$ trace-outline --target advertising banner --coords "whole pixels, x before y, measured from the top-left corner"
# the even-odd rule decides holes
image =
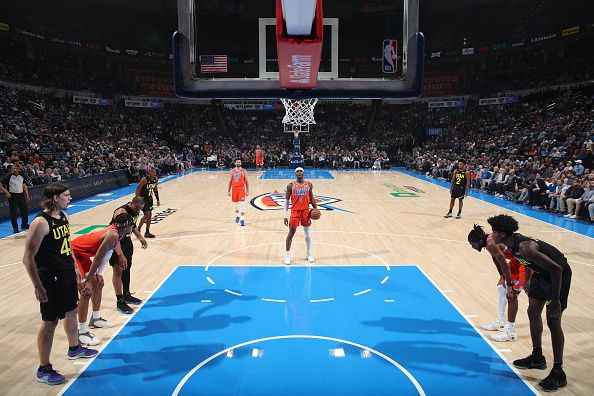
[[[116,188],[123,187],[128,185],[127,171],[119,170],[109,173],[89,176],[65,181],[68,186],[73,199],[96,194]],[[43,190],[47,185],[42,185],[29,188],[29,193],[31,201],[28,204],[29,213],[37,211],[41,209],[41,203],[43,199]],[[8,202],[4,195],[0,194],[0,220],[9,218],[10,214]]]
[[[493,105],[506,104],[515,103],[519,101],[519,97],[517,96],[508,96],[504,97],[486,98],[479,99],[479,105]]]

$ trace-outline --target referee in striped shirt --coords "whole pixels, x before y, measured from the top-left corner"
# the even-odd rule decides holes
[[[9,172],[2,179],[2,184],[4,187],[6,196],[9,202],[10,214],[14,234],[19,232],[17,218],[18,220],[18,213],[20,210],[21,218],[21,228],[24,230],[29,228],[28,219],[28,209],[27,204],[30,200],[28,189],[25,180],[24,176],[20,173],[20,169],[19,165],[13,165]]]

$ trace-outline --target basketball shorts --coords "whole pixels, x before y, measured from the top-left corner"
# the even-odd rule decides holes
[[[461,198],[462,200],[465,196],[465,188],[461,186],[459,186],[454,185],[451,189],[451,198],[455,199],[457,198]]]
[[[40,303],[40,310],[43,321],[55,321],[60,319],[64,319],[66,313],[76,309],[78,302],[78,293],[76,277],[76,273],[72,267],[72,270],[46,273],[41,271],[39,275],[41,282],[46,291],[47,295],[48,301],[44,303]]]
[[[255,162],[256,166],[263,166],[264,164],[264,160],[263,158],[259,158],[257,157]]]
[[[76,262],[81,274],[86,274],[91,270],[93,256],[88,255],[86,254],[82,254],[74,252],[74,255]],[[111,255],[112,257],[113,249],[109,250],[104,259],[100,264],[96,272],[97,275],[101,275],[109,262]]]
[[[129,269],[132,263],[133,249],[133,245],[132,241],[130,237],[124,237],[120,242],[120,246],[127,260]],[[119,265],[119,258],[117,254],[114,250],[109,260],[110,266],[114,266]]]
[[[292,210],[290,216],[289,227],[296,228],[300,225],[304,227],[309,227],[311,224],[310,213],[309,215],[309,210]]]
[[[245,200],[245,188],[243,187],[232,187],[231,195],[232,199],[232,202],[244,202]]]
[[[154,206],[153,198],[151,197],[143,197],[144,199],[144,206],[142,210],[144,212],[148,212],[153,210]]]
[[[525,283],[525,273],[524,271],[520,272],[520,265],[522,264],[511,262],[510,262],[509,266],[510,270],[511,280],[513,284],[513,289],[518,290],[524,287]]]
[[[534,272],[530,280],[528,295],[531,298],[543,301],[551,301],[553,296],[552,289],[552,284],[549,278],[545,278],[541,274]],[[567,308],[568,301],[568,297],[570,289],[572,273],[571,269],[568,265],[563,268],[560,295],[559,297],[562,311]]]

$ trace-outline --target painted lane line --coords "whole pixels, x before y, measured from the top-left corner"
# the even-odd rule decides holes
[[[275,299],[265,298],[260,299],[263,301],[279,303],[286,303],[286,300],[280,299]]]
[[[384,302],[388,303],[392,303],[396,301],[393,299],[385,299]]]
[[[334,298],[326,298],[324,299],[310,299],[310,303],[314,303],[325,302],[334,301]]]
[[[352,294],[354,295],[352,296],[358,296],[369,292],[373,289],[367,289],[362,291]]]
[[[223,291],[237,296],[242,296],[242,294],[226,289]]]
[[[184,386],[192,376],[208,363],[218,357],[236,349],[249,345],[273,340],[286,339],[318,339],[346,344],[368,351],[385,360],[394,366],[406,376],[416,389],[420,396],[426,396],[426,393],[416,378],[402,365],[388,356],[372,348],[347,340],[330,337],[314,335],[283,335],[252,340],[238,344],[222,350],[202,361],[186,374],[177,385],[171,395],[178,396],[181,392]]]
[[[125,316],[126,320],[120,326],[105,342],[104,340],[102,351],[106,348],[125,327],[128,322],[133,318],[138,311],[130,315]],[[65,394],[70,387],[84,371],[88,366],[84,366],[75,376],[69,379],[64,388],[63,388],[58,392],[57,396],[61,396]],[[179,267],[180,266],[175,266],[156,287],[155,291],[160,289],[162,286]],[[154,293],[147,298],[150,299],[154,294]],[[90,363],[95,359],[90,359],[89,365]]]
[[[490,339],[480,332],[478,327],[464,317],[464,313],[462,311],[453,301],[450,297],[442,293],[443,297],[447,300],[475,331],[499,356],[502,360],[524,383],[536,396],[540,394],[534,387],[531,383],[522,376],[517,368],[511,364],[506,359],[501,353],[494,345]],[[436,290],[440,290],[437,284],[421,267],[417,267],[420,272],[432,283]]]
[[[202,300],[199,302],[204,303],[210,303],[213,301],[209,300]]]
[[[380,284],[384,284],[388,281],[390,277],[388,276],[386,276],[380,283]]]
[[[206,279],[210,284],[214,285],[215,283],[211,278],[207,276]]]

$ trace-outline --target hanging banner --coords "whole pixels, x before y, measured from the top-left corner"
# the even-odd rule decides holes
[[[579,33],[580,29],[579,25],[577,26],[576,26],[565,29],[562,30],[562,35],[563,37]]]
[[[112,106],[114,102],[110,99],[105,99],[93,97],[79,96],[73,96],[73,103],[104,106]]]
[[[273,110],[277,108],[276,104],[270,103],[259,104],[255,103],[225,103],[223,106],[228,109],[234,110],[247,111]]]
[[[125,106],[128,107],[142,108],[159,109],[163,108],[164,106],[163,102],[148,101],[138,100],[125,100]]]
[[[440,108],[459,107],[464,107],[468,104],[467,103],[466,101],[431,101],[433,102],[428,102],[428,107],[431,108]]]
[[[519,101],[519,96],[507,96],[505,97],[487,98],[479,99],[479,105],[493,105],[506,104],[515,103]]]
[[[531,38],[530,42],[534,43],[549,40],[555,38],[557,38],[558,35],[555,33],[547,35]]]

